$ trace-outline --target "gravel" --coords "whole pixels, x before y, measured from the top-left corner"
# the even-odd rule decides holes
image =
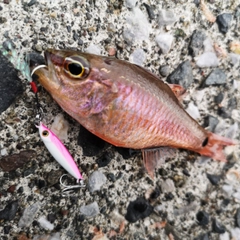
[[[176,239],[208,239],[233,238],[239,235],[239,204],[240,200],[239,177],[227,178],[230,170],[237,173],[232,176],[239,176],[240,168],[240,153],[239,146],[229,146],[225,151],[229,163],[213,161],[188,151],[179,150],[155,171],[155,179],[151,179],[145,172],[140,151],[113,147],[84,130],[60,108],[43,88],[39,86],[39,100],[43,108],[43,121],[49,128],[58,114],[62,113],[69,126],[64,143],[72,154],[79,167],[87,186],[93,173],[102,171],[103,182],[98,190],[90,192],[88,187],[75,190],[66,196],[62,194],[59,178],[65,172],[47,151],[40,139],[35,124],[35,96],[23,75],[17,71],[0,54],[0,113],[0,145],[1,161],[0,178],[1,218],[0,239],[50,239],[54,240],[87,239],[167,239],[172,236]],[[16,49],[16,53],[23,56],[27,53],[38,51],[41,55],[46,48],[64,49],[69,48],[104,55],[111,55],[124,60],[131,61],[146,68],[166,81],[179,66],[187,63],[189,71],[179,71],[173,81],[187,88],[187,92],[182,99],[182,106],[186,109],[193,106],[192,112],[200,124],[220,135],[233,137],[239,141],[240,103],[240,78],[239,69],[240,59],[239,26],[240,12],[239,1],[204,1],[177,1],[158,0],[118,1],[60,1],[39,0],[35,1],[9,1],[5,0],[0,2],[0,45],[7,40],[12,40]],[[28,227],[17,225],[24,215],[25,210],[40,202],[39,208]],[[170,49],[163,54],[155,39],[162,34],[167,34],[173,38]],[[209,75],[218,69],[224,73],[224,81],[217,76],[214,81],[202,88],[202,83],[207,80]],[[197,223],[196,216],[201,211],[209,216],[209,224],[202,226]],[[215,186],[208,180],[207,173],[213,176],[221,176],[221,180]],[[134,218],[127,215],[130,204],[135,212]],[[76,185],[75,180],[70,177],[66,179],[67,185]],[[12,159],[13,167],[4,170],[8,165],[5,159]],[[96,204],[86,213],[79,210],[88,207],[92,203]],[[21,152],[30,152],[26,159],[21,159]],[[94,214],[88,213],[96,209]]]

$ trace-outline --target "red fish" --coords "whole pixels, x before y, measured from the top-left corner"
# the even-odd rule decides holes
[[[142,149],[144,161],[147,170],[152,177],[159,157],[157,147],[164,146],[186,149],[193,151],[220,161],[227,161],[223,152],[223,146],[236,144],[231,139],[225,138],[208,131],[201,127],[182,107],[178,99],[184,91],[179,85],[169,85],[160,80],[158,77],[141,67],[128,62],[109,57],[99,56],[75,51],[65,50],[46,50],[45,55],[47,67],[43,68],[37,69],[35,73],[43,87],[51,94],[54,99],[62,108],[65,111],[91,132],[106,141],[116,146],[137,149]]]

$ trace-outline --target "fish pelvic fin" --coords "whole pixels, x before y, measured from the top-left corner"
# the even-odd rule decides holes
[[[156,168],[164,164],[166,159],[172,157],[176,154],[176,149],[175,149],[168,147],[159,147],[157,148],[141,149],[142,153],[143,161],[145,168],[151,179],[154,179],[155,168]]]
[[[210,157],[215,160],[225,162],[227,162],[227,160],[223,150],[224,147],[232,145],[236,145],[238,143],[231,139],[224,137],[218,135],[211,132],[208,132],[208,136],[203,143],[204,146],[199,150],[195,151],[202,155]]]

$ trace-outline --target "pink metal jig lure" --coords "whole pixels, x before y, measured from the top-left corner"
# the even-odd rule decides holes
[[[46,147],[51,154],[60,165],[70,174],[75,178],[76,178],[78,182],[83,179],[83,178],[74,160],[69,152],[57,136],[51,131],[41,122],[40,121],[40,125],[36,127],[38,127],[40,136]]]

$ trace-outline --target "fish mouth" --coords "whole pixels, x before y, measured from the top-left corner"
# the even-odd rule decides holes
[[[62,65],[64,60],[63,57],[59,57],[57,53],[57,50],[49,49],[44,52],[45,64],[37,65],[35,65],[31,72],[31,76],[36,76],[37,79],[44,88],[51,93],[60,87],[60,82],[58,76],[59,71],[60,73],[60,68]]]

